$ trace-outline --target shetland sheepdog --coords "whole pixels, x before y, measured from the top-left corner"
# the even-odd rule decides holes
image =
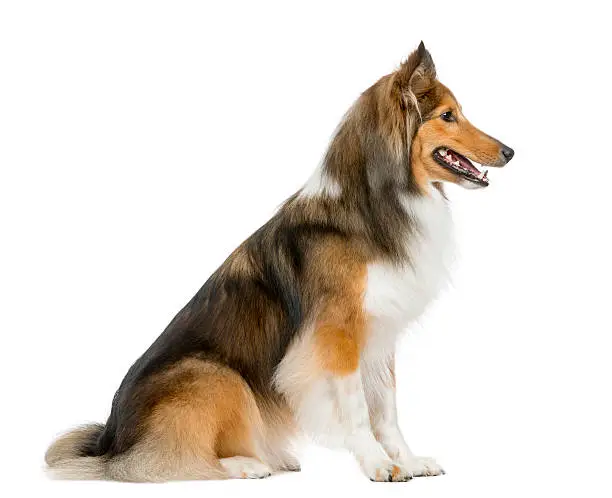
[[[291,441],[304,432],[332,446],[345,448],[353,454],[365,475],[373,481],[406,481],[414,477],[444,473],[434,459],[414,456],[401,434],[396,415],[394,360],[395,344],[403,329],[418,318],[447,282],[447,269],[453,252],[451,215],[443,187],[444,182],[478,190],[489,185],[488,173],[473,164],[502,167],[513,157],[513,150],[471,125],[451,91],[437,80],[433,59],[422,43],[399,67],[363,92],[339,124],[321,163],[307,183],[281,206],[275,216],[240,245],[221,265],[127,373],[115,395],[106,425],[84,425],[58,438],[45,453],[49,472],[58,478],[144,481],[243,478],[263,478],[275,472],[300,470]]]

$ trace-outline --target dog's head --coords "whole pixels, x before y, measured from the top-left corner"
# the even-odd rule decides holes
[[[443,181],[458,184],[467,188],[478,188],[487,186],[489,182],[486,171],[475,166],[473,162],[486,166],[502,167],[512,159],[514,152],[511,148],[479,130],[466,119],[459,104],[451,91],[436,79],[435,67],[430,54],[422,42],[419,46],[390,78],[393,93],[399,96],[402,112],[406,117],[406,132],[408,136],[404,143],[407,148],[411,173],[417,184],[423,186],[428,183]]]

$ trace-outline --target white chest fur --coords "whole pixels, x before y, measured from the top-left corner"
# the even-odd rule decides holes
[[[366,311],[374,324],[378,323],[391,333],[397,333],[409,323],[419,317],[448,281],[449,268],[452,262],[453,249],[452,219],[447,203],[437,189],[432,189],[431,196],[405,199],[404,206],[418,228],[407,241],[407,250],[411,262],[403,264],[379,263],[369,265],[365,298],[364,302]]]

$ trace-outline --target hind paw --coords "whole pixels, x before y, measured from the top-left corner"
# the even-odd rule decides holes
[[[257,479],[269,477],[272,473],[270,468],[262,462],[254,458],[237,456],[235,457],[221,459],[220,463],[226,471],[229,478],[253,479]]]

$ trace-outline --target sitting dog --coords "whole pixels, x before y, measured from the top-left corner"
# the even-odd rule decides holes
[[[473,165],[504,166],[513,156],[513,150],[474,127],[464,116],[455,96],[437,79],[432,57],[422,43],[395,72],[381,78],[358,98],[338,127],[320,165],[305,186],[286,201],[276,215],[235,250],[130,369],[116,393],[106,425],[88,425],[66,433],[51,445],[45,457],[50,471],[59,478],[146,481],[267,477],[275,471],[300,470],[290,445],[297,432],[309,434],[353,453],[365,475],[375,481],[405,481],[416,476],[443,474],[443,469],[432,459],[413,456],[396,422],[394,354],[397,337],[411,322],[418,318],[447,282],[447,267],[453,253],[451,216],[443,188],[445,182],[477,190],[490,184],[486,172]]]

